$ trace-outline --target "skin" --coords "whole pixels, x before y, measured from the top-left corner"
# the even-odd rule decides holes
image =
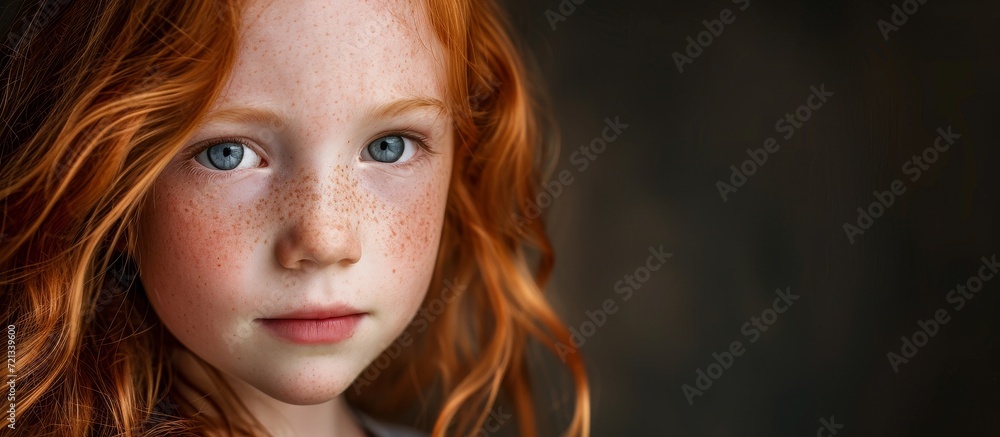
[[[270,2],[251,1],[244,17],[242,42],[235,69],[212,112],[217,114],[235,108],[262,108],[280,115],[280,120],[256,121],[210,115],[157,180],[140,214],[137,253],[141,279],[154,310],[171,333],[187,348],[176,352],[174,368],[201,383],[209,384],[190,353],[220,370],[255,417],[275,435],[363,435],[341,395],[372,360],[399,335],[415,315],[429,286],[442,231],[453,154],[452,123],[447,114],[425,104],[400,113],[365,116],[372,107],[415,96],[446,101],[444,49],[434,36],[422,5],[379,1],[283,0]],[[262,326],[257,319],[281,315],[311,305],[347,304],[366,313],[350,338],[334,344],[302,345],[283,340]],[[416,151],[406,163],[380,163],[363,153],[368,144],[390,132],[404,129],[424,135],[435,154],[424,152],[415,140],[405,144]],[[222,138],[237,138],[247,143],[240,168],[225,171],[206,165],[203,151]]]

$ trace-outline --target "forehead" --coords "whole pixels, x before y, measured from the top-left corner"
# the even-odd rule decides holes
[[[351,116],[350,108],[358,108],[402,97],[425,96],[444,99],[445,60],[444,49],[432,32],[423,2],[392,0],[251,0],[247,5],[241,25],[241,42],[233,72],[216,106],[251,105],[275,105],[292,117],[312,115],[343,119]]]

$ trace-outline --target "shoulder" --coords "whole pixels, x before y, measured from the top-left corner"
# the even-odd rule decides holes
[[[428,437],[430,434],[411,428],[386,422],[379,421],[367,415],[360,411],[355,410],[355,412],[365,430],[375,437]]]

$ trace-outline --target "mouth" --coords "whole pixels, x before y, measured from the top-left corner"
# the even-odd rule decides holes
[[[320,308],[307,308],[271,318],[257,319],[270,333],[283,340],[298,344],[329,344],[341,342],[352,337],[358,326],[368,313],[344,306]]]

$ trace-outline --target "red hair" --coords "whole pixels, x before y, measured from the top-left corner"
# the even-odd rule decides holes
[[[115,293],[108,271],[117,252],[135,253],[135,219],[155,179],[190,136],[226,82],[237,53],[241,4],[235,0],[170,2],[109,0],[100,2],[40,3],[21,14],[32,18],[21,38],[9,38],[0,74],[6,84],[0,109],[5,125],[0,138],[0,204],[4,210],[0,251],[0,295],[4,318],[17,329],[17,428],[28,435],[194,435],[257,434],[265,431],[227,391],[211,403],[223,415],[213,420],[195,413],[177,386],[186,382],[169,365],[169,352],[178,345],[150,308],[139,283],[126,293]],[[499,7],[490,0],[428,0],[428,19],[448,53],[449,104],[455,121],[455,154],[443,235],[432,283],[423,305],[449,301],[432,320],[417,319],[403,335],[414,340],[390,361],[378,360],[377,376],[345,392],[354,407],[383,419],[405,421],[409,415],[434,412],[434,436],[474,434],[500,400],[512,401],[521,436],[538,434],[528,355],[529,339],[556,351],[556,343],[570,344],[570,334],[543,295],[554,263],[553,251],[542,220],[521,221],[540,188],[545,160],[554,156],[539,127],[539,110],[526,81],[527,74]],[[575,409],[566,434],[589,436],[590,409],[587,376],[578,353],[563,356],[575,386]],[[178,403],[178,414],[154,414],[155,405],[164,399]],[[459,283],[462,292],[449,298],[444,292]]]

